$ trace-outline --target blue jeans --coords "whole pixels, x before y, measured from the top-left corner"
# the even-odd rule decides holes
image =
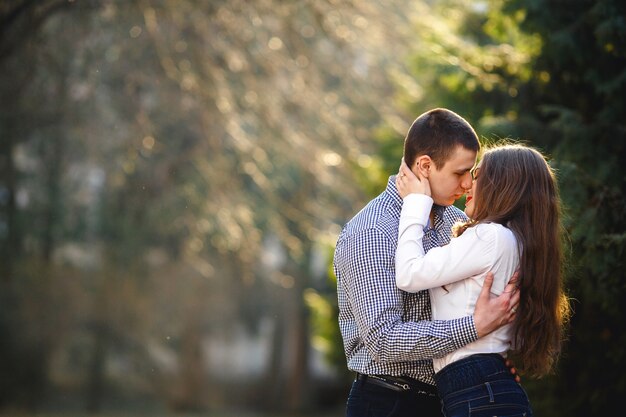
[[[502,356],[495,354],[476,354],[452,363],[445,367],[435,375],[438,392],[442,400],[444,417],[491,417],[495,416],[518,417],[532,417],[532,412],[527,395],[519,383],[517,383],[507,367]]]
[[[442,417],[440,402],[438,396],[430,396],[409,391],[398,392],[387,388],[372,384],[362,380],[354,380],[348,399],[346,411],[346,417]]]

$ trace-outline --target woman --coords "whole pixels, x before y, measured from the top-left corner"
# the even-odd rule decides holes
[[[435,377],[445,416],[532,416],[532,411],[526,394],[505,365],[504,359],[509,351],[514,353],[519,372],[541,377],[551,371],[560,352],[565,321],[569,314],[569,305],[562,289],[559,199],[555,177],[543,156],[532,148],[519,145],[504,145],[487,150],[474,172],[473,186],[467,195],[465,213],[472,219],[455,228],[455,236],[448,245],[423,253],[422,240],[432,206],[427,170],[417,163],[417,178],[404,163],[396,180],[398,191],[404,200],[399,227],[399,238],[396,256],[396,283],[400,289],[411,292],[429,289],[434,320],[444,320],[464,316],[472,313],[485,276],[491,270],[495,275],[492,292],[500,295],[515,270],[519,270],[520,303],[513,322],[445,356],[434,359]]]

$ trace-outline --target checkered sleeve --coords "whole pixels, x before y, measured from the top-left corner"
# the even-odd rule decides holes
[[[388,363],[429,359],[447,354],[477,339],[472,316],[448,321],[403,321],[404,311],[403,298],[407,294],[397,288],[395,281],[395,240],[381,230],[370,228],[359,232],[343,243],[340,256],[335,259],[339,279],[338,284],[342,286],[356,323],[357,331],[371,358],[378,363]],[[425,301],[420,308],[428,308],[428,297],[424,297]]]

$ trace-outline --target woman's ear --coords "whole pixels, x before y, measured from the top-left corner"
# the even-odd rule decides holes
[[[430,173],[431,165],[432,167],[432,162],[431,158],[427,155],[422,155],[416,159],[416,168],[420,175],[426,178],[428,178]]]

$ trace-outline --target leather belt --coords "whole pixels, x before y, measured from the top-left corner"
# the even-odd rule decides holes
[[[405,377],[398,377],[386,375],[368,375],[357,373],[356,378],[357,381],[361,381],[389,389],[398,392],[411,392],[417,394],[431,396],[437,396],[435,387],[433,386],[411,378]]]

